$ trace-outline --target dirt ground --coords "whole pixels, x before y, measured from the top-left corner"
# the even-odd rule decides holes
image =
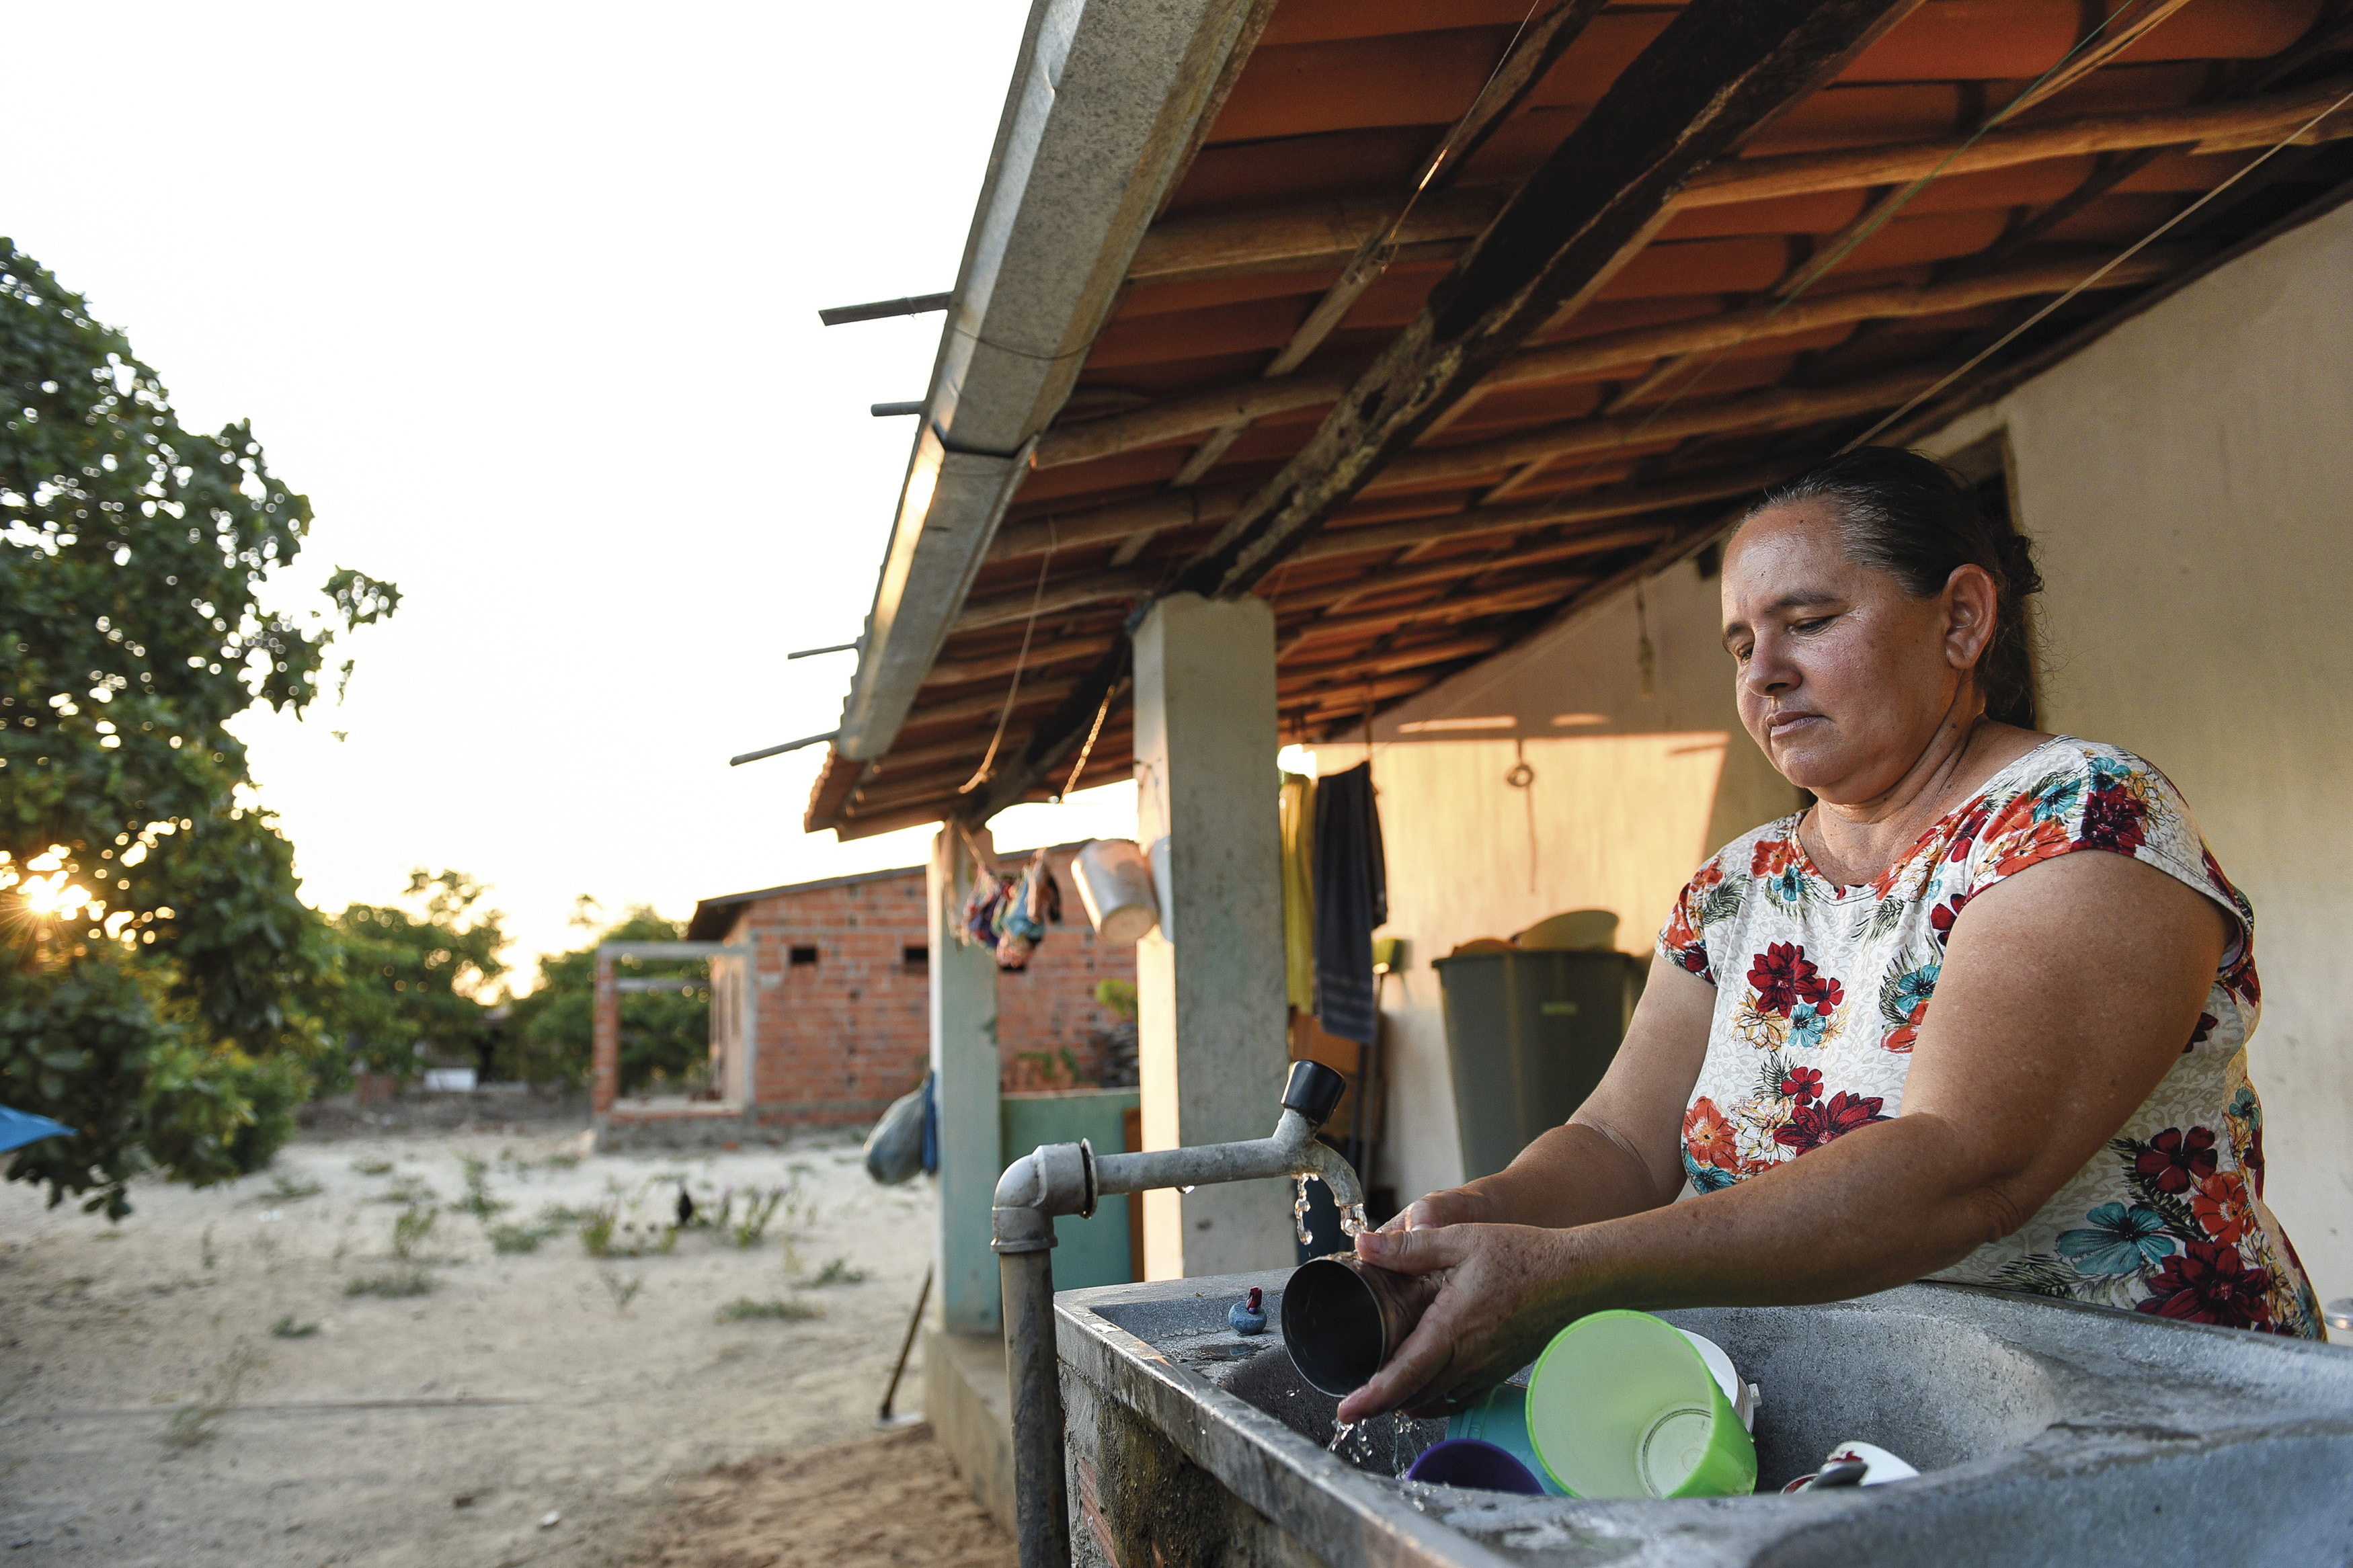
[[[783,1148],[704,1154],[580,1155],[578,1130],[530,1122],[488,1131],[420,1128],[306,1132],[264,1173],[205,1193],[142,1180],[120,1226],[43,1202],[26,1184],[0,1184],[0,1537],[12,1568],[54,1563],[258,1568],[668,1564],[1008,1563],[1011,1548],[964,1492],[923,1428],[877,1436],[874,1415],[927,1261],[934,1209],[927,1184],[877,1188],[847,1135],[807,1136]],[[742,1247],[732,1232],[691,1226],[660,1250],[682,1180],[708,1215],[725,1188],[740,1222],[749,1192],[783,1191],[762,1237]],[[609,1214],[613,1256],[591,1257],[579,1231]],[[899,1406],[920,1405],[920,1368],[911,1363]]]

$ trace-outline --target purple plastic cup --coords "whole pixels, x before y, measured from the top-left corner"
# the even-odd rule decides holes
[[[1465,1489],[1542,1496],[1544,1489],[1535,1477],[1517,1458],[1497,1445],[1477,1438],[1451,1438],[1440,1441],[1423,1452],[1408,1471],[1408,1479]]]

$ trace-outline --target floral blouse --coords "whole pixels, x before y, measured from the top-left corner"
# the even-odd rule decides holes
[[[1683,1124],[1685,1173],[1700,1194],[1722,1189],[1899,1112],[1912,1047],[1933,1000],[1946,942],[1963,907],[1979,892],[2042,860],[2089,848],[2127,855],[2204,892],[2231,914],[2238,930],[2182,1056],[2113,1140],[2017,1232],[1980,1248],[1936,1278],[2129,1309],[2181,1320],[2324,1338],[2316,1302],[2287,1238],[2263,1203],[2263,1111],[2248,1076],[2247,1043],[2260,1014],[2252,905],[2226,880],[2178,790],[2150,763],[2118,749],[2061,736],[1996,773],[1981,794],[1931,826],[1903,858],[1866,886],[1835,887],[1810,863],[1792,815],[1736,840],[1708,861],[1685,887],[1659,940],[1663,959],[1704,978],[1718,990],[1706,1056]]]

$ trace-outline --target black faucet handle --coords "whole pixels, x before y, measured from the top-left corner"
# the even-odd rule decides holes
[[[1284,1109],[1297,1112],[1319,1129],[1329,1120],[1348,1085],[1341,1073],[1313,1060],[1294,1061],[1281,1103]]]

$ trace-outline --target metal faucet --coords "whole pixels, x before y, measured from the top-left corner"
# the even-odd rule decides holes
[[[1091,1216],[1101,1196],[1283,1176],[1323,1180],[1343,1215],[1360,1215],[1364,1195],[1356,1173],[1343,1157],[1314,1137],[1346,1088],[1342,1075],[1315,1062],[1295,1061],[1282,1099],[1282,1114],[1271,1138],[1143,1152],[1095,1154],[1087,1142],[1040,1146],[1006,1168],[995,1191],[993,1250],[998,1253],[1010,1391],[1018,1554],[1021,1568],[1066,1568],[1071,1560],[1050,1255],[1056,1215]]]

